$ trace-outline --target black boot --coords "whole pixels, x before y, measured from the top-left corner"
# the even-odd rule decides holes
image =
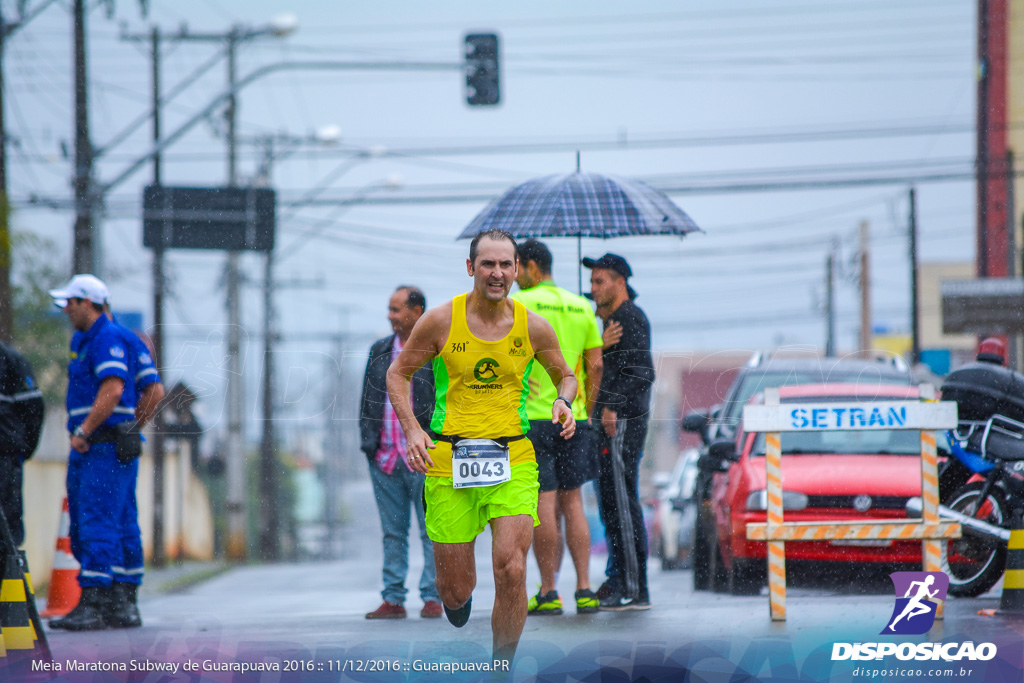
[[[137,605],[137,593],[138,585],[119,582],[114,582],[104,612],[106,623],[113,628],[136,628],[142,626],[142,621]]]
[[[48,625],[52,628],[74,631],[101,630],[107,628],[103,613],[103,607],[110,589],[106,587],[93,586],[82,588],[81,595],[78,605],[65,617],[51,620]]]

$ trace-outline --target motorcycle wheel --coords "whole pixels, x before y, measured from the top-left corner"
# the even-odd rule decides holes
[[[965,534],[961,539],[951,539],[943,545],[942,569],[949,577],[948,594],[961,597],[976,597],[991,589],[1004,573],[1007,549],[1005,542],[983,539]],[[1009,520],[1009,512],[1002,491],[996,487],[991,488],[985,500],[979,499],[984,482],[976,482],[963,486],[950,497],[947,506],[956,511],[998,526],[1004,526]]]

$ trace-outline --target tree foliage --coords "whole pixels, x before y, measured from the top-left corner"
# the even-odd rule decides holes
[[[52,240],[29,232],[14,232],[12,242],[12,291],[14,314],[14,345],[30,362],[48,405],[63,404],[66,388],[66,371],[68,359],[69,326],[64,315],[54,307],[48,292],[64,283],[66,279],[63,266],[59,264],[61,253]]]

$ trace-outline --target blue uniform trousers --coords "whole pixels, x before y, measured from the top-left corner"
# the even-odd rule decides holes
[[[114,443],[92,444],[87,454],[72,450],[69,459],[67,482],[72,553],[81,565],[78,581],[81,587],[110,586],[112,581],[141,584],[143,570],[143,558],[135,492],[138,473],[138,459],[124,465],[117,459]]]

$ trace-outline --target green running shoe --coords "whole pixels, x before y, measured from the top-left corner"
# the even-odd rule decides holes
[[[561,615],[563,612],[562,607],[562,603],[557,591],[553,590],[543,595],[539,591],[536,596],[530,598],[528,604],[528,615]]]
[[[582,614],[595,613],[598,611],[600,602],[595,593],[589,589],[583,589],[575,591],[576,608],[577,614]]]

